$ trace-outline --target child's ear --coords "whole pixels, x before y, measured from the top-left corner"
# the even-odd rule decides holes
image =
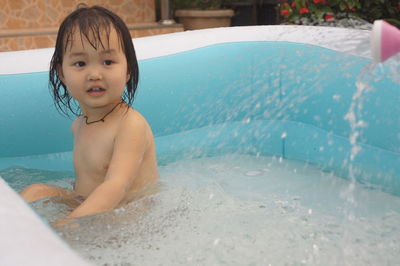
[[[131,76],[128,72],[127,74],[126,83],[128,82]]]

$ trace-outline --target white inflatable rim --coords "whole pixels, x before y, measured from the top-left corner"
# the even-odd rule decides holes
[[[279,41],[290,42],[314,45],[349,54],[362,57],[371,58],[370,50],[357,49],[357,44],[361,42],[369,42],[371,34],[369,30],[363,30],[342,28],[306,26],[278,25],[276,26],[252,26],[220,28],[181,32],[147,37],[138,38],[133,40],[137,55],[138,60],[149,59],[178,53],[220,43],[258,41]],[[50,61],[54,48],[47,48],[43,49],[27,50],[11,52],[1,52],[2,64],[0,64],[0,74],[13,74],[39,72],[48,71]]]

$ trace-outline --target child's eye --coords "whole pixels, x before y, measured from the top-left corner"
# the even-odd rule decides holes
[[[77,61],[79,62],[75,62],[74,65],[74,66],[78,67],[82,67],[85,66],[85,62],[81,61]]]
[[[105,60],[103,63],[103,64],[108,66],[114,63],[113,62],[112,60]]]

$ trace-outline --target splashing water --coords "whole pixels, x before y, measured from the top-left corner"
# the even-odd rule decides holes
[[[119,209],[100,215],[79,219],[77,224],[58,233],[82,256],[97,265],[185,265],[189,264],[248,265],[255,264],[270,265],[338,265],[343,264],[358,265],[395,264],[400,245],[400,198],[378,191],[368,189],[359,184],[355,184],[354,197],[358,204],[354,208],[354,218],[351,222],[346,219],[347,201],[339,196],[341,191],[349,185],[348,181],[308,164],[272,157],[229,154],[223,156],[179,161],[160,167],[162,189],[157,193]],[[65,214],[65,207],[55,202],[37,202],[32,206],[44,217],[53,220]],[[345,240],[346,232],[351,232],[353,238]],[[68,184],[65,179],[53,183]],[[34,173],[20,169],[21,174]],[[2,176],[7,178],[8,173],[3,171]]]
[[[356,220],[355,210],[360,203],[355,197],[357,186],[356,174],[357,170],[354,165],[357,155],[361,152],[362,148],[358,141],[361,136],[364,129],[368,127],[368,123],[363,116],[363,108],[366,95],[373,90],[376,90],[372,84],[377,81],[383,78],[383,73],[387,78],[387,70],[382,72],[382,63],[377,64],[372,62],[364,67],[358,76],[355,84],[356,86],[349,109],[344,118],[350,125],[350,129],[349,141],[352,147],[349,157],[348,165],[349,185],[340,192],[341,197],[348,203],[344,211],[348,221],[354,223]],[[399,57],[394,57],[385,64],[389,66],[389,78],[396,83],[400,83],[399,76],[399,69],[398,67]],[[353,251],[350,243],[357,238],[350,229],[345,232],[344,241],[348,248],[344,248],[344,255]],[[366,41],[355,46],[359,49],[364,49]]]
[[[352,97],[352,101],[348,112],[345,116],[344,119],[348,121],[350,126],[350,132],[349,141],[352,147],[348,164],[349,164],[349,178],[351,182],[349,186],[346,190],[341,193],[342,196],[347,199],[350,205],[350,211],[356,203],[353,196],[356,181],[355,172],[353,164],[357,154],[361,151],[361,147],[357,141],[360,136],[362,129],[366,127],[367,123],[362,119],[363,99],[364,94],[372,89],[370,85],[370,77],[371,71],[375,68],[375,64],[370,64],[365,67],[359,76],[359,78],[356,83],[356,90]],[[350,212],[348,216],[350,220],[353,215]]]

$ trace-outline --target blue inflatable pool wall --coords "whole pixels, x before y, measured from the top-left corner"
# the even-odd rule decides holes
[[[349,163],[353,165],[353,174],[358,181],[400,196],[400,87],[390,77],[388,67],[383,65],[369,75],[379,75],[379,80],[367,85],[374,89],[364,91],[361,98],[355,100],[362,108],[356,111],[357,119],[362,120],[367,126],[358,129],[361,135],[356,139],[361,150],[351,162],[350,157],[352,146],[348,140],[352,132],[349,121],[344,118],[349,111],[357,88],[356,83],[363,68],[371,63],[371,59],[338,51],[314,44],[288,41],[270,41],[247,40],[236,42],[228,41],[140,60],[140,82],[134,105],[149,121],[156,137],[159,163],[163,164],[185,157],[210,156],[229,152],[238,152],[257,155],[277,156],[311,163],[344,177],[349,177]],[[0,126],[0,169],[16,166],[54,170],[72,170],[71,156],[72,138],[70,131],[71,120],[61,115],[56,111],[49,92],[47,71],[0,74]]]

